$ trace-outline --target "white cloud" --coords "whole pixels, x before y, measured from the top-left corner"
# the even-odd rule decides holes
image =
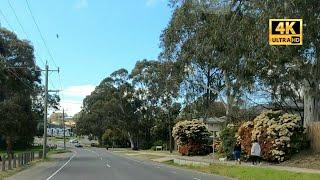
[[[82,101],[65,100],[64,100],[61,100],[60,105],[64,108],[66,113],[68,116],[72,116],[79,112],[80,112],[82,105]]]
[[[76,9],[81,9],[89,7],[88,6],[88,1],[86,0],[76,0],[75,4],[74,5],[75,10]]]
[[[150,6],[154,6],[159,2],[164,2],[164,0],[146,0],[146,5],[150,7]]]
[[[71,86],[68,87],[61,92],[61,100],[60,104],[62,108],[64,108],[66,112],[69,116],[72,116],[77,113],[80,112],[82,104],[83,99],[88,95],[92,94],[90,93],[96,88],[94,87],[96,86],[88,84],[90,85]]]
[[[64,90],[62,91],[62,95],[72,97],[79,97],[84,98],[85,96],[90,95],[90,94],[95,88],[95,86],[93,85],[81,85],[79,86],[72,86],[68,87]]]

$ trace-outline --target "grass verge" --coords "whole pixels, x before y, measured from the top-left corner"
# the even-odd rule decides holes
[[[13,175],[24,170],[33,166],[38,163],[44,161],[42,160],[36,160],[32,162],[30,162],[30,164],[19,167],[16,168],[11,170],[7,170],[3,172],[4,171],[0,171],[0,180],[4,180],[4,179]]]
[[[67,149],[66,150],[62,149],[57,149],[55,150],[50,150],[48,153],[48,155],[59,154],[73,152]]]
[[[277,170],[269,168],[257,167],[239,166],[235,165],[215,164],[205,167],[187,166],[174,164],[173,161],[166,161],[168,162],[163,162],[166,164],[181,167],[198,171],[208,173],[235,178],[241,180],[248,180],[246,179],[255,180],[281,180],[285,179],[292,180],[307,180],[320,179],[320,174],[300,173],[291,172],[283,170]]]

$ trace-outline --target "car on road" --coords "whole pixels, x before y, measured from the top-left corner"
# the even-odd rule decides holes
[[[79,143],[75,143],[75,147],[80,148],[84,147]]]
[[[73,139],[68,142],[72,143],[79,143],[77,139]]]
[[[91,143],[91,147],[97,147],[100,146],[96,143]]]

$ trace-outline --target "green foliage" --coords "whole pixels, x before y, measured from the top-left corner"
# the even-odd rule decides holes
[[[113,138],[118,137],[123,140],[123,136],[128,139],[132,148],[137,149],[149,149],[152,145],[154,141],[158,140],[169,141],[168,132],[172,131],[168,127],[172,126],[175,119],[180,112],[180,104],[174,102],[174,98],[179,94],[176,93],[178,84],[174,85],[176,78],[168,79],[164,69],[169,66],[169,63],[163,64],[157,61],[150,61],[144,60],[138,61],[130,75],[126,69],[121,69],[112,73],[110,77],[105,78],[96,88],[91,95],[86,97],[84,101],[84,107],[77,121],[77,134],[93,135],[97,137],[101,140],[106,139],[110,145],[110,137],[105,134],[109,128],[115,134],[119,134],[122,136],[112,135]],[[124,142],[125,146],[127,141]]]
[[[158,140],[154,142],[151,148],[151,150],[155,150],[154,151],[156,150],[156,146],[162,146],[163,148],[164,149],[165,149],[165,145],[164,147],[165,143],[161,140]]]
[[[8,152],[10,152],[15,148],[25,148],[32,145],[34,135],[36,134],[37,121],[43,116],[43,111],[41,110],[39,100],[41,96],[40,91],[41,88],[40,83],[40,72],[33,70],[37,68],[33,52],[33,46],[27,41],[21,40],[13,33],[5,29],[0,28],[0,105],[0,135],[5,139]]]
[[[113,138],[114,134],[112,130],[111,129],[107,129],[103,135],[102,136],[102,140],[103,144],[101,145],[105,145],[109,147],[112,146],[113,142]]]
[[[221,144],[220,147],[219,152],[225,156],[229,158],[232,158],[233,154],[234,147],[236,143],[237,139],[236,136],[237,130],[238,132],[238,127],[232,124],[228,124],[220,133]]]

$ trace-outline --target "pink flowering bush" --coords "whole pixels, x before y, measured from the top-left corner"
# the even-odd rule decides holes
[[[302,126],[301,120],[299,116],[291,114],[283,113],[280,111],[265,111],[255,118],[253,121],[249,121],[242,124],[238,131],[238,135],[241,140],[242,145],[246,154],[250,155],[252,141],[256,139],[259,143],[261,147],[262,151],[262,155],[263,159],[270,161],[282,162],[290,158],[291,155],[299,151],[307,146],[307,137]]]
[[[176,124],[173,128],[172,135],[177,143],[179,147],[179,152],[183,155],[204,155],[208,153],[207,146],[210,134],[205,124],[200,121],[196,120],[191,120],[193,121],[181,121]]]

